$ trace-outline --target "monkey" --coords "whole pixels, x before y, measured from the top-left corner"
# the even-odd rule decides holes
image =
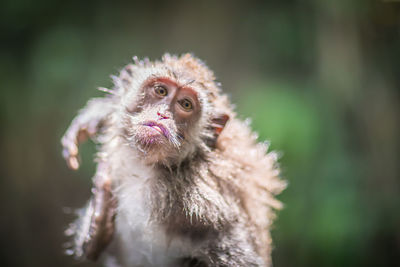
[[[78,145],[91,137],[98,145],[97,166],[93,181],[92,195],[86,207],[80,211],[77,221],[71,224],[65,234],[73,236],[73,245],[69,253],[81,258],[96,260],[101,257],[107,266],[271,266],[271,254],[272,244],[270,229],[276,216],[276,210],[282,209],[282,203],[274,197],[286,188],[286,182],[281,178],[277,153],[268,151],[268,143],[258,142],[258,135],[251,130],[249,121],[238,118],[233,106],[217,81],[214,74],[205,63],[191,54],[177,56],[166,53],[160,60],[153,61],[134,58],[134,62],[124,67],[117,76],[113,76],[113,89],[99,88],[107,94],[103,97],[91,99],[72,122],[62,139],[63,155],[69,167],[75,170],[80,166]]]

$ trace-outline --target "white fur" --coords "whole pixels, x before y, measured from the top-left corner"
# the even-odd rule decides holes
[[[109,143],[109,150],[114,152],[108,152],[108,162],[111,169],[110,174],[114,183],[114,193],[118,200],[118,207],[116,221],[116,229],[113,246],[117,246],[120,251],[118,252],[120,261],[124,266],[174,266],[174,262],[177,258],[189,255],[190,245],[188,241],[181,239],[176,239],[170,240],[161,226],[151,220],[149,181],[154,175],[152,168],[143,164],[135,152],[134,148],[127,145],[118,137]],[[118,166],[118,168],[113,168],[113,166]]]

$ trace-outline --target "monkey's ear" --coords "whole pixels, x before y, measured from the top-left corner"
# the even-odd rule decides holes
[[[209,141],[208,143],[210,147],[215,148],[216,146],[217,140],[218,138],[225,126],[230,117],[226,114],[218,114],[218,115],[212,118],[210,128],[211,128],[213,132],[213,136]]]
[[[214,130],[214,133],[218,135],[221,133],[226,124],[229,119],[229,115],[225,114],[220,114],[217,116],[212,118],[211,122],[211,126]]]

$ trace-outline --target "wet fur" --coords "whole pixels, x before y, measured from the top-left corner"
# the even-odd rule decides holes
[[[97,160],[108,167],[102,170],[113,180],[113,192],[118,202],[116,221],[116,231],[108,252],[116,257],[118,264],[127,266],[271,266],[271,245],[270,229],[274,218],[274,209],[280,209],[282,204],[273,197],[279,193],[287,186],[279,177],[276,153],[267,153],[268,145],[257,142],[257,136],[250,130],[249,123],[239,120],[227,98],[221,91],[212,72],[199,60],[188,54],[178,58],[167,54],[161,61],[152,62],[136,60],[135,64],[126,66],[114,80],[115,85],[103,109],[107,107],[111,110],[102,121],[102,130],[98,137],[101,146]],[[130,130],[144,103],[139,88],[149,76],[165,76],[176,80],[182,84],[192,81],[197,88],[203,88],[199,91],[202,108],[202,115],[199,121],[183,139],[176,137],[173,142],[165,143],[165,149],[143,149],[132,141],[135,133]],[[214,114],[228,114],[230,118],[216,142],[212,142],[214,130],[210,127]]]

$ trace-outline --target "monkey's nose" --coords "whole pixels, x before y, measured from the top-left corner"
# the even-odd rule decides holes
[[[166,115],[159,112],[157,112],[157,114],[159,117],[159,119],[169,119],[169,116]]]

